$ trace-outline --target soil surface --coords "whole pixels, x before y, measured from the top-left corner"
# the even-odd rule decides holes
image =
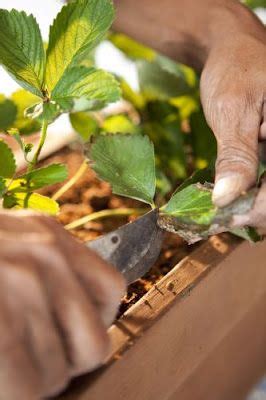
[[[58,201],[61,207],[60,213],[58,217],[59,222],[65,225],[69,223],[93,212],[108,209],[115,209],[123,207],[138,208],[143,207],[143,203],[114,195],[112,195],[110,187],[107,183],[100,181],[89,166],[87,171]],[[194,246],[188,246],[181,238],[174,234],[166,233],[161,253],[158,260],[151,270],[143,277],[129,286],[127,294],[123,299],[120,308],[119,315],[123,314],[131,305],[135,303],[155,284],[165,275],[182,259],[192,250]],[[86,226],[70,231],[78,240],[83,241],[92,240],[126,223],[135,219],[137,217],[118,217],[114,217],[90,222],[85,225]],[[65,148],[59,152],[50,157],[40,164],[57,163],[63,163],[67,165],[70,179],[82,164],[83,158],[82,152],[78,144],[76,144],[71,147]],[[62,184],[50,187],[41,192],[47,195],[51,195],[60,188]]]

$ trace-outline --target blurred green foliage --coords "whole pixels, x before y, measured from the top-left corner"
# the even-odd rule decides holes
[[[244,4],[245,4],[252,9],[261,8],[266,8],[266,1],[264,0],[244,0]]]
[[[125,80],[121,78],[122,96],[138,114],[138,127],[142,133],[148,135],[154,143],[156,159],[157,174],[159,178],[157,184],[158,188],[164,192],[171,191],[176,184],[184,179],[194,170],[208,167],[216,157],[216,144],[214,136],[207,124],[200,104],[199,91],[199,77],[191,68],[175,62],[138,43],[124,35],[115,33],[109,36],[109,40],[127,57],[135,62],[138,76],[138,90],[133,90]]]

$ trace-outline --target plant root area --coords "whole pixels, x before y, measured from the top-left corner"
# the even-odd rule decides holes
[[[128,208],[139,208],[145,206],[140,202],[114,195],[112,195],[110,187],[107,183],[99,180],[92,169],[88,166],[87,170],[79,180],[66,192],[62,196],[58,201],[60,205],[60,213],[57,218],[62,225],[66,225],[78,219],[94,212],[109,209]],[[188,246],[179,236],[170,233],[166,233],[161,253],[156,263],[148,273],[142,278],[130,285],[127,292],[121,303],[118,317],[122,315],[129,307],[135,303],[142,297],[165,275],[181,260],[190,252],[194,246]],[[121,217],[116,216],[89,222],[80,228],[70,231],[78,240],[82,242],[94,239],[123,225],[133,220],[137,217]],[[69,179],[74,175],[82,163],[83,159],[82,152],[79,145],[76,144],[59,151],[40,164],[53,163],[63,163],[67,166],[69,174]],[[63,185],[58,184],[50,187],[41,192],[51,196]]]

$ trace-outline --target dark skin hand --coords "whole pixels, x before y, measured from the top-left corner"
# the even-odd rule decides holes
[[[216,176],[213,200],[217,206],[222,207],[227,205],[256,183],[258,164],[258,139],[266,139],[266,30],[262,23],[245,7],[236,0],[166,0],[162,2],[158,0],[115,0],[117,15],[114,29],[124,33],[174,59],[196,68],[201,73],[201,99],[207,121],[214,133],[218,144],[218,156],[216,166]],[[242,226],[248,224],[259,228],[260,232],[266,232],[266,207],[262,207],[266,200],[266,191],[263,185],[252,210],[248,216],[235,218],[234,226]]]
[[[89,371],[101,365],[108,353],[110,343],[106,330],[115,317],[120,300],[125,290],[125,284],[121,275],[92,252],[72,238],[58,223],[50,218],[28,212],[10,212],[0,211],[0,233],[1,237],[0,256],[0,375],[0,398],[6,400],[33,400],[45,398],[61,391],[73,377]]]
[[[120,299],[125,291],[125,283],[120,275],[93,253],[77,242],[59,225],[50,218],[25,212],[2,212],[0,214],[0,233],[1,237],[0,256],[0,353],[0,397],[6,400],[38,400],[52,395],[63,389],[72,377],[91,370],[100,365],[107,355],[109,344],[106,328],[114,319]],[[118,14],[114,28],[129,35],[178,61],[188,64],[201,71],[201,97],[207,120],[213,130],[218,142],[218,154],[214,200],[217,205],[225,206],[255,183],[258,164],[258,138],[266,138],[266,34],[264,26],[244,7],[234,0],[150,0],[114,0]],[[263,185],[257,197],[255,206],[250,214],[235,221],[237,225],[247,224],[257,226],[263,231],[266,227],[266,208],[262,206],[266,198],[266,185]]]

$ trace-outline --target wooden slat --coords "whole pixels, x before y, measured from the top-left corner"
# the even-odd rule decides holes
[[[265,315],[266,305],[266,296],[265,294],[230,332],[199,367],[187,379],[168,400],[247,400],[247,393],[252,386],[256,384],[264,371],[266,372],[266,319]]]
[[[60,399],[71,400],[125,400],[168,400],[182,399],[178,394],[187,395],[183,400],[221,400],[229,400],[231,397],[206,397],[210,386],[208,375],[213,379],[212,385],[215,389],[222,388],[227,395],[234,387],[233,382],[238,382],[244,391],[255,378],[261,374],[266,366],[265,351],[259,351],[265,341],[265,321],[261,312],[266,306],[266,241],[255,246],[245,242],[240,244],[226,236],[212,238],[178,265],[143,299],[128,311],[123,319],[110,330],[114,345],[114,351],[107,367],[96,373],[82,379],[65,395]],[[248,357],[251,361],[252,370],[245,368],[245,380],[249,383],[243,388],[243,370],[240,366]],[[222,375],[221,371],[230,360],[235,360],[231,364],[240,367],[228,369],[228,374]],[[254,345],[242,345],[251,335],[256,339]],[[190,397],[189,386],[196,392],[203,393],[201,397]],[[260,323],[253,325],[257,314]],[[120,357],[114,357],[115,352],[120,353]],[[226,363],[222,361],[226,354]],[[234,362],[239,358],[239,363]]]

